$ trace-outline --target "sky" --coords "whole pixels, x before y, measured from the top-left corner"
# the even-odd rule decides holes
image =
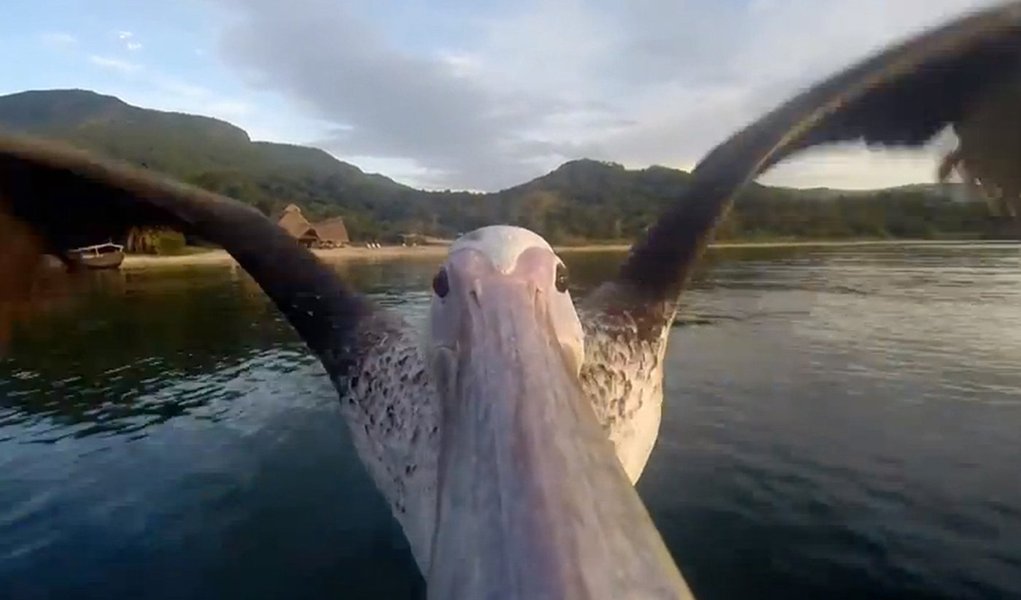
[[[421,188],[493,191],[539,176],[566,161],[583,157],[617,162],[634,169],[656,164],[689,170],[713,146],[803,88],[895,42],[956,15],[990,4],[988,0],[492,0],[175,0],[167,3],[132,0],[3,0],[0,19],[0,94],[36,89],[79,88],[114,95],[136,106],[214,116],[245,128],[254,139],[313,145],[360,167]],[[760,180],[774,185],[863,189],[934,180],[937,157],[954,144],[944,137],[923,151],[869,151],[854,145],[814,150],[782,164]]]

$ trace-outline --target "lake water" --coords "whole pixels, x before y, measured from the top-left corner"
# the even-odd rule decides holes
[[[739,598],[1021,598],[1021,246],[1005,243],[713,251],[688,295],[684,316],[670,337],[662,434],[638,488],[698,597],[704,600]],[[326,374],[246,275],[228,267],[163,272],[98,274],[78,303],[46,314],[16,333],[13,346],[0,362],[0,598],[420,598],[424,587],[399,530],[357,461]],[[436,260],[345,264],[337,269],[378,300],[421,319]],[[568,255],[578,290],[586,290],[613,269],[617,255]]]

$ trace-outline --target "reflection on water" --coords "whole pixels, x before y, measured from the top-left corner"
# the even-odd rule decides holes
[[[699,597],[1005,598],[1021,596],[1021,480],[1016,476],[1021,447],[1021,249],[1017,245],[949,245],[715,251],[697,275],[670,343],[663,433],[638,488]],[[12,350],[0,360],[0,598],[223,597],[375,598],[420,596],[423,587],[405,543],[354,456],[329,383],[319,366],[253,283],[238,270],[217,268],[163,272],[97,274],[74,305],[43,314],[15,332]],[[337,270],[379,301],[421,320],[436,260],[345,264]],[[580,293],[608,274],[619,257],[607,254],[567,255]]]

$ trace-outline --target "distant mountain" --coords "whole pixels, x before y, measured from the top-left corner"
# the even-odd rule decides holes
[[[691,175],[683,171],[660,166],[654,166],[639,170],[629,170],[617,163],[584,159],[580,159],[567,162],[551,172],[524,184],[505,190],[505,192],[526,191],[541,189],[549,191],[558,191],[584,195],[601,195],[607,193],[626,193],[634,188],[660,191],[665,187],[673,187],[679,194],[687,185]]]
[[[824,200],[839,198],[866,198],[871,197],[881,191],[892,192],[915,192],[938,197],[967,202],[975,200],[973,193],[960,183],[915,183],[887,188],[883,190],[871,189],[861,189],[847,190],[821,187],[811,188],[797,188],[777,187],[769,188],[776,192],[788,194],[792,196],[809,196],[817,199]]]
[[[58,139],[167,174],[255,205],[269,216],[293,202],[313,219],[343,214],[353,238],[374,238],[405,231],[445,236],[495,222],[525,225],[555,241],[631,238],[649,224],[665,207],[682,195],[690,179],[689,173],[660,166],[631,171],[618,164],[585,159],[570,161],[542,177],[496,193],[428,192],[414,189],[377,174],[369,174],[316,148],[253,141],[243,129],[214,118],[134,107],[114,97],[83,90],[44,90],[0,96],[0,128]],[[871,192],[774,188],[752,184],[720,230],[719,237],[862,237],[961,235],[979,235],[986,230],[985,206],[969,200],[960,188],[918,185]]]
[[[916,184],[881,190],[797,189],[750,184],[715,234],[718,239],[890,238],[981,237],[1003,229],[991,221],[985,204],[959,185]],[[568,162],[551,173],[496,195],[504,198],[506,220],[521,223],[558,240],[589,236],[599,239],[633,237],[687,191],[690,173],[660,166],[631,171],[618,164],[584,159]]]
[[[230,194],[257,205],[268,214],[291,202],[300,203],[311,215],[320,216],[341,212],[362,213],[364,218],[372,219],[371,212],[360,208],[381,200],[419,192],[380,175],[366,174],[355,166],[338,160],[320,149],[291,145],[252,141],[243,129],[214,118],[134,107],[114,97],[83,90],[48,90],[24,92],[0,97],[0,127],[8,130],[60,139],[221,192]]]

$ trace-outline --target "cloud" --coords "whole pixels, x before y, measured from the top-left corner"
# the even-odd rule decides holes
[[[347,0],[311,0],[288,4],[267,0],[220,0],[234,19],[221,40],[221,56],[256,88],[285,95],[296,109],[333,125],[316,142],[341,157],[366,157],[405,165],[418,183],[438,187],[496,189],[540,174],[566,159],[589,156],[641,167],[653,163],[687,168],[728,135],[805,86],[905,36],[987,2],[970,0],[735,0],[726,2],[658,0],[607,3],[596,0],[526,0],[482,5],[451,0],[409,17],[399,15],[397,0],[384,0],[368,5]],[[931,179],[932,157],[920,152],[899,154],[881,169],[876,155],[842,148],[782,165],[776,176],[782,184],[816,183],[828,173],[843,184],[884,185],[901,173],[904,179]]]
[[[536,124],[548,107],[545,98],[516,90],[494,90],[465,75],[465,61],[454,63],[447,59],[403,52],[341,4],[319,0],[301,3],[300,10],[272,1],[243,2],[240,20],[224,39],[222,50],[227,60],[243,70],[252,85],[285,93],[311,113],[336,125],[318,143],[339,154],[411,159],[438,176],[438,180],[456,181],[460,186],[489,186],[513,183],[532,170],[520,168],[535,151],[543,151],[543,144],[519,139],[522,131]]]
[[[525,28],[495,22],[493,30],[512,28],[508,39],[530,40],[530,50],[516,54],[511,43],[489,48],[489,72],[492,79],[511,78],[521,85],[551,66],[543,63],[543,56],[565,56],[565,45],[587,47],[588,53],[571,50],[577,57],[569,65],[557,66],[541,81],[544,88],[564,94],[600,99],[610,107],[602,119],[619,118],[617,126],[603,126],[580,118],[574,126],[555,133],[558,138],[572,140],[577,151],[588,156],[618,161],[633,167],[657,163],[689,169],[716,144],[805,87],[897,40],[983,3],[972,0],[808,0],[755,0],[751,2],[674,2],[670,0],[640,0],[611,12],[589,8],[613,23],[613,28],[587,26],[588,35],[574,33],[545,40],[539,27]],[[863,188],[890,182],[890,169],[878,178],[876,154],[859,150],[824,150],[826,161],[841,182]],[[818,160],[800,165],[797,160],[784,165],[781,182],[819,185]],[[931,178],[931,156],[909,151],[914,158],[906,161],[900,153],[894,160],[906,178]],[[528,21],[557,22],[559,8],[551,8],[545,17],[530,15]],[[512,62],[500,57],[514,55]]]
[[[61,32],[48,32],[40,35],[39,38],[42,43],[50,48],[63,49],[69,48],[77,45],[78,41],[76,37],[70,34]]]
[[[122,44],[124,48],[130,52],[134,52],[139,50],[143,47],[141,43],[137,41],[134,33],[130,31],[125,31],[123,30],[116,33],[118,39]]]
[[[91,64],[102,68],[124,73],[130,73],[139,71],[142,69],[141,65],[121,59],[99,55],[90,55],[88,59]]]

